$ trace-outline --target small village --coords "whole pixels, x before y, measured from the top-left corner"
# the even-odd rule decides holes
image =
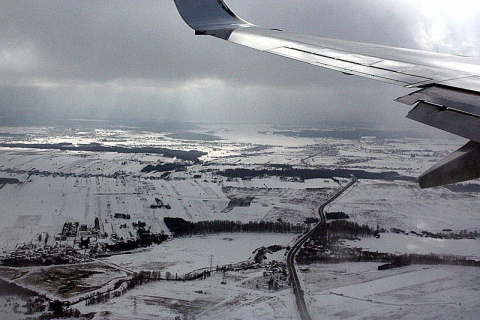
[[[65,222],[61,232],[53,236],[46,232],[38,234],[35,239],[28,243],[18,243],[15,250],[4,253],[0,258],[0,264],[16,267],[41,266],[68,264],[91,262],[95,257],[107,256],[119,251],[125,251],[160,243],[167,240],[168,236],[163,233],[157,234],[151,233],[145,222],[140,221],[136,222],[132,222],[130,226],[125,223],[119,226],[122,228],[132,228],[136,234],[135,236],[130,230],[131,237],[127,239],[120,237],[115,233],[110,234],[101,232],[99,219],[97,218],[92,226],[84,224],[81,225],[77,222]],[[120,213],[115,213],[112,218],[130,220],[130,214]]]

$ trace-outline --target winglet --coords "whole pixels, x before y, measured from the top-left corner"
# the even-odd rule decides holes
[[[195,30],[196,34],[207,34],[227,39],[230,32],[238,28],[253,26],[252,24],[240,18],[233,12],[232,12],[222,0],[174,0],[177,8],[182,18],[191,28]]]

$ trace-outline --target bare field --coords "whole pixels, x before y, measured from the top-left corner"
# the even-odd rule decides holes
[[[57,299],[68,300],[72,298],[77,298],[113,283],[113,282],[127,277],[126,273],[113,267],[98,263],[89,263],[85,264],[70,265],[36,268],[14,282],[23,286],[37,290]]]

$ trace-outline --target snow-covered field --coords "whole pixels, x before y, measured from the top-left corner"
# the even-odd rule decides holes
[[[480,271],[474,267],[414,265],[406,267],[381,271],[377,270],[378,263],[343,263],[335,265],[309,265],[309,272],[303,273],[309,298],[308,304],[314,319],[477,319],[480,312]]]
[[[176,138],[168,132],[150,132],[130,129],[0,128],[0,143],[62,143],[77,146],[94,143],[107,146],[138,147],[148,146],[208,152],[201,158],[203,164],[189,164],[184,171],[172,172],[166,179],[161,172],[142,173],[142,167],[164,163],[183,163],[179,160],[156,154],[123,154],[108,152],[67,151],[0,147],[0,178],[18,179],[20,183],[0,184],[0,255],[22,243],[36,243],[40,234],[57,235],[66,221],[92,225],[98,217],[102,231],[128,238],[130,229],[121,227],[125,221],[112,218],[116,212],[131,214],[131,221],[144,221],[155,232],[168,232],[163,217],[179,217],[189,221],[213,220],[302,222],[308,217],[316,217],[319,205],[340,186],[334,179],[308,179],[303,182],[275,177],[227,179],[215,171],[236,168],[262,169],[282,165],[314,169],[318,167],[360,169],[374,172],[393,171],[411,177],[416,176],[463,143],[458,141],[413,138],[379,139],[372,137],[359,137],[355,140],[287,136],[276,133],[279,129],[269,126],[232,126],[210,125],[192,132],[218,136],[205,140]],[[307,289],[308,305],[315,318],[329,319],[394,318],[453,318],[475,319],[480,311],[480,272],[478,268],[443,266],[413,266],[380,272],[375,269],[379,264],[362,263],[312,266],[303,275]],[[174,319],[177,315],[195,314],[198,319],[298,319],[293,295],[289,289],[272,292],[262,289],[269,278],[263,276],[262,270],[227,273],[225,285],[222,274],[191,282],[156,282],[141,286],[103,304],[77,307],[84,312],[97,312],[95,319]],[[356,222],[389,229],[397,228],[410,232],[453,230],[480,231],[480,195],[475,192],[454,192],[444,187],[422,190],[414,182],[362,180],[328,207],[327,211],[344,211]],[[220,234],[170,240],[159,245],[130,254],[109,257],[102,261],[127,270],[158,270],[180,275],[206,267],[234,263],[250,259],[255,249],[273,244],[286,245],[297,236],[292,234]],[[480,240],[442,240],[387,233],[380,238],[346,242],[346,245],[381,252],[450,254],[479,259]],[[230,198],[254,197],[249,207],[229,206]],[[157,198],[172,208],[151,208]],[[38,290],[49,291],[54,296],[55,287],[37,286]],[[267,258],[278,260],[283,259],[283,250]],[[94,277],[85,279],[85,284],[94,282]],[[23,285],[32,285],[25,276]]]
[[[293,295],[289,289],[273,292],[251,288],[244,288],[243,283],[250,281],[267,282],[268,278],[264,278],[261,271],[239,273],[227,273],[227,284],[222,284],[223,274],[215,274],[207,279],[190,282],[157,282],[146,284],[140,288],[131,290],[127,294],[103,304],[85,307],[79,305],[75,307],[84,312],[96,312],[94,319],[173,319],[179,315],[195,315],[195,319],[207,320],[212,319],[298,319]]]
[[[445,229],[475,231],[480,229],[480,197],[479,193],[463,192],[453,192],[443,187],[428,189],[420,189],[416,183],[398,181],[392,182],[373,180],[360,180],[354,188],[342,195],[340,199],[327,208],[327,211],[343,211],[350,215],[352,221],[376,227],[378,225],[387,229],[398,228],[407,231],[424,231],[437,232]]]
[[[133,271],[148,270],[159,270],[162,272],[169,272],[173,275],[182,276],[189,272],[206,268],[210,268],[210,262],[212,267],[221,266],[247,261],[254,257],[254,249],[276,245],[286,246],[299,235],[293,234],[281,234],[239,233],[227,234],[221,234],[181,238],[166,242],[161,245],[145,249],[138,253],[134,254],[113,256],[105,259],[107,261]],[[281,259],[282,256],[275,255]],[[285,253],[284,249],[281,253]]]
[[[264,182],[259,178],[258,187],[237,186],[235,190],[223,191],[221,182],[212,182],[211,179],[153,180],[126,176],[121,178],[101,177],[70,177],[16,174],[9,177],[16,177],[24,183],[4,185],[0,192],[0,201],[3,207],[0,211],[0,218],[3,222],[0,228],[1,251],[13,250],[19,243],[29,243],[36,240],[38,235],[45,231],[51,236],[60,232],[64,223],[69,221],[92,225],[96,217],[100,218],[102,230],[109,233],[113,232],[128,239],[128,230],[119,227],[124,222],[111,218],[117,212],[130,214],[133,221],[145,221],[153,232],[168,231],[163,221],[163,217],[179,217],[191,221],[214,220],[229,220],[246,222],[263,220],[274,221],[281,218],[285,222],[301,223],[307,217],[314,216],[319,205],[337,185],[329,181],[320,180],[303,183],[282,182],[270,179]],[[252,203],[249,207],[235,207],[227,212],[222,212],[229,204],[228,196],[254,196]],[[149,207],[155,203],[155,198],[159,198],[165,203],[170,205],[172,209]]]
[[[232,317],[236,319],[295,319],[295,312],[293,295],[288,289],[275,292],[250,287],[245,284],[254,281],[265,284],[270,277],[263,277],[263,270],[256,270],[236,272],[227,271],[226,284],[221,284],[223,277],[222,273],[215,273],[207,279],[187,282],[164,281],[152,283],[135,288],[123,296],[101,305],[82,306],[83,304],[75,306],[84,312],[99,312],[108,313],[112,319],[132,317],[134,301],[136,299],[138,318],[145,319],[157,319],[160,314],[164,320],[179,314],[195,314],[197,319],[226,319]],[[297,235],[289,234],[250,234],[221,234],[205,236],[199,236],[177,239],[145,250],[137,254],[113,256],[104,260],[132,271],[147,270],[160,270],[164,274],[169,271],[173,277],[180,276],[190,271],[210,268],[210,262],[214,270],[219,266],[251,260],[254,250],[262,246],[279,245],[287,246]],[[284,250],[268,256],[266,261],[283,258]]]

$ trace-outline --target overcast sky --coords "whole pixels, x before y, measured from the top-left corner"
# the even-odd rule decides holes
[[[214,122],[247,122],[309,124],[337,121],[346,122],[357,120],[365,124],[405,127],[417,125],[404,117],[410,108],[392,100],[411,91],[403,88],[343,74],[264,53],[206,36],[194,36],[193,32],[181,19],[172,0],[105,0],[101,1],[35,0],[0,0],[0,117],[31,118],[87,118],[124,117],[142,120]],[[330,0],[226,0],[227,4],[241,17],[257,25],[280,28],[291,32],[456,54],[480,56],[480,5],[478,1],[406,0]]]

